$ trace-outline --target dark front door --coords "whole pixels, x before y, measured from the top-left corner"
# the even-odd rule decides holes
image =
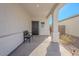
[[[39,35],[39,21],[32,21],[32,35]]]

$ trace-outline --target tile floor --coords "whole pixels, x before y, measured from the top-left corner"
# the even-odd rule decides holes
[[[71,54],[60,44],[55,42],[51,42],[51,37],[49,36],[33,36],[33,38],[30,43],[28,42],[26,42],[24,43],[13,52],[9,55],[11,56],[71,56]]]

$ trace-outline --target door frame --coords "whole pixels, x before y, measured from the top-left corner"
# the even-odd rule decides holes
[[[39,21],[32,21],[32,35],[39,35],[39,25]],[[37,22],[38,24],[38,28],[37,32],[38,32],[37,34],[33,34],[33,22]]]

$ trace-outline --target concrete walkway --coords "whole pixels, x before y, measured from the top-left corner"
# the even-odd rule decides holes
[[[63,46],[58,43],[54,42],[51,42],[51,38],[50,35],[47,39],[46,37],[46,40],[45,40],[35,49],[33,51],[29,56],[71,56],[71,55]]]

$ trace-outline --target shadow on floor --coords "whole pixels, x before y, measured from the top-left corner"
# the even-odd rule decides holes
[[[47,49],[46,57],[47,56],[61,56],[60,47],[59,49],[59,44],[56,42],[51,42]]]
[[[23,43],[21,46],[20,46],[14,51],[10,54],[8,55],[11,56],[28,56],[37,46],[38,48],[38,44],[39,45],[49,36],[33,36],[33,38],[30,43],[28,42]]]

